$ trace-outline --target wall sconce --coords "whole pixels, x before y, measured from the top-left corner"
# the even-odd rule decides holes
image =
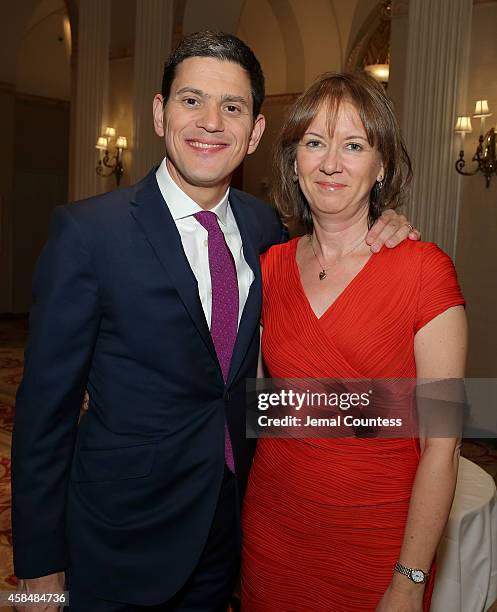
[[[455,132],[461,134],[461,147],[458,160],[455,165],[457,172],[465,176],[471,176],[480,172],[486,177],[486,187],[489,188],[492,174],[497,174],[496,151],[496,133],[493,127],[485,134],[485,119],[490,116],[487,100],[476,100],[474,118],[480,118],[480,131],[479,142],[475,153],[471,160],[478,163],[474,171],[467,172],[462,169],[465,167],[464,152],[464,142],[465,134],[472,132],[471,119],[469,116],[461,116],[457,118],[457,122],[455,128]]]
[[[97,139],[96,148],[103,152],[100,156],[96,169],[97,175],[104,177],[108,177],[115,174],[117,186],[119,186],[121,178],[124,173],[124,169],[122,161],[123,156],[123,152],[127,147],[127,138],[123,136],[118,136],[115,143],[115,151],[113,155],[109,155],[109,142],[115,138],[116,132],[114,127],[106,127],[103,135]]]
[[[389,79],[389,63],[379,63],[375,64],[372,64],[365,66],[365,70],[372,76],[377,80],[382,83],[388,83]]]
[[[385,86],[386,88],[389,80],[390,60],[391,17],[392,9],[392,0],[382,0],[379,10],[379,23],[375,32],[370,39],[368,45],[368,51],[365,60],[371,62],[364,65],[364,70]]]

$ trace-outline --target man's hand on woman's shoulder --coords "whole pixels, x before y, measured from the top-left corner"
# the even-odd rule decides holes
[[[366,243],[370,246],[373,253],[378,253],[383,245],[389,248],[397,247],[401,242],[407,238],[414,240],[420,240],[420,233],[408,220],[404,215],[396,213],[394,210],[386,209],[376,221],[366,236]]]

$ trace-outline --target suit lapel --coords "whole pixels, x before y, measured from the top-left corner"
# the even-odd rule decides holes
[[[233,381],[242,363],[254,334],[257,329],[260,319],[262,296],[262,286],[259,259],[259,249],[255,246],[259,243],[254,235],[258,228],[254,225],[253,221],[247,213],[247,209],[233,190],[231,190],[229,200],[240,232],[245,260],[255,274],[243,311],[239,326],[238,333],[231,361],[227,383],[228,387]]]
[[[162,266],[174,285],[187,311],[215,361],[218,363],[215,350],[199,297],[198,284],[184,252],[180,236],[174,221],[158,187],[155,175],[156,169],[153,169],[138,186],[132,201],[131,213],[146,236]]]

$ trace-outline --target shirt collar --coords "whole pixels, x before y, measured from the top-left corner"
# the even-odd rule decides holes
[[[173,218],[176,221],[193,215],[204,210],[177,185],[171,177],[166,165],[166,159],[165,157],[156,172],[156,178],[159,188]],[[225,225],[227,221],[229,187],[223,197],[210,211],[215,213],[221,223]]]

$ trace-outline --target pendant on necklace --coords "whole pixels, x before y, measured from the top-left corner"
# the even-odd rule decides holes
[[[324,280],[327,276],[327,274],[325,270],[324,269],[320,272],[319,273],[319,279],[320,281]]]

